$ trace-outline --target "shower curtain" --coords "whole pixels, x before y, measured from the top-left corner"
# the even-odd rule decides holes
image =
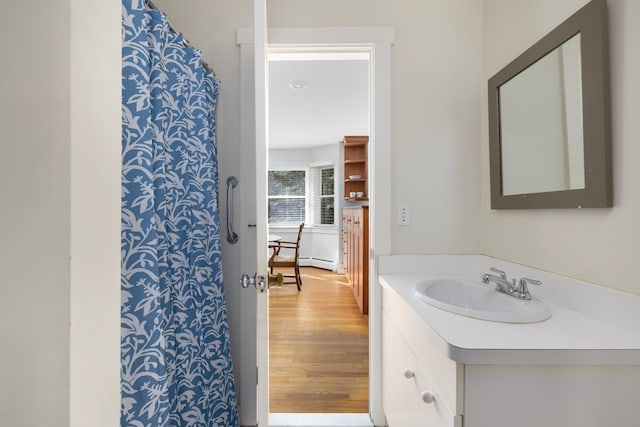
[[[182,36],[172,30],[165,16],[157,10],[148,10],[141,0],[123,0],[122,99],[122,164],[121,387],[121,426],[237,426],[237,407],[223,284],[218,204],[218,173],[215,134],[215,112],[219,83],[211,71],[203,67],[200,52],[184,45]]]

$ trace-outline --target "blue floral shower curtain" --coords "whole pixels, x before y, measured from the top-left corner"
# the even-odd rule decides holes
[[[218,173],[215,137],[215,113],[219,84],[212,72],[204,68],[199,52],[184,45],[182,36],[172,31],[162,12],[147,9],[141,0],[123,0],[122,210],[121,401],[121,426],[234,426],[238,425],[235,389],[223,285],[218,206]]]

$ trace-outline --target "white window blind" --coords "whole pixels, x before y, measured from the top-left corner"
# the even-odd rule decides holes
[[[310,205],[311,215],[310,222],[314,225],[335,225],[335,168],[332,166],[325,166],[323,167],[313,167],[310,169],[311,175],[311,189]]]
[[[268,172],[268,224],[291,225],[298,225],[305,222],[306,210],[306,170],[272,170]]]
[[[312,166],[307,170],[303,169],[269,170],[268,175],[268,221],[270,225],[298,225],[303,222],[309,225],[335,225],[335,166]]]

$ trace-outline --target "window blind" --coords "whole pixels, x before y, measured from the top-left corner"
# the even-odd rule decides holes
[[[311,214],[310,222],[315,225],[331,225],[335,224],[335,169],[333,166],[315,167],[311,168],[311,178],[312,190],[310,200],[310,206]]]
[[[305,221],[306,209],[306,170],[272,170],[268,172],[268,224],[297,225]]]

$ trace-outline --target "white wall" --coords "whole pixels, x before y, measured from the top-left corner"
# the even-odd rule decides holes
[[[395,225],[395,206],[401,202],[411,205],[411,226],[392,226],[392,252],[396,254],[417,253],[463,253],[479,251],[479,144],[481,125],[478,105],[481,101],[481,66],[482,56],[481,21],[482,10],[480,0],[447,1],[443,0],[406,0],[400,3],[383,0],[318,1],[270,0],[268,4],[269,25],[274,27],[311,26],[389,26],[395,28],[395,43],[392,49],[392,199],[389,208]]]
[[[297,166],[302,166],[314,163],[325,162],[334,164],[338,162],[338,151],[339,145],[337,142],[334,144],[309,148],[269,149],[269,168],[284,167],[288,165]]]
[[[397,253],[465,253],[479,251],[479,141],[481,128],[479,108],[483,86],[481,80],[482,40],[480,36],[482,11],[480,0],[465,0],[454,2],[442,0],[405,0],[402,5],[384,0],[319,1],[269,0],[268,5],[269,27],[343,26],[391,26],[396,28],[396,42],[392,49],[392,177],[392,204],[389,208],[395,214],[396,203],[409,203],[412,210],[412,224],[407,227],[392,226],[392,252]],[[224,54],[228,27],[243,20],[239,13],[249,13],[234,2],[191,0],[178,3],[165,0],[158,0],[157,4],[167,13],[174,24],[184,32],[189,40],[202,47],[206,58],[221,74],[229,67],[238,65],[235,55]],[[237,96],[238,89],[223,79],[227,100],[222,99],[221,110],[232,114],[225,117],[236,122],[238,111],[230,111],[224,103]],[[214,19],[216,14],[225,15],[223,23]]]
[[[119,414],[119,387],[120,275],[119,271],[120,171],[120,4],[110,2],[72,0],[59,2],[38,2],[36,13],[32,3],[13,2],[3,7],[5,19],[0,27],[4,60],[0,82],[2,109],[0,120],[3,154],[0,158],[0,270],[2,274],[0,293],[0,334],[3,344],[0,356],[0,424],[10,426],[118,426]]]
[[[96,0],[71,0],[71,270],[70,427],[109,427],[119,425],[120,395],[120,259],[121,133],[121,3]]]
[[[482,219],[484,250],[486,254],[634,293],[640,294],[637,263],[640,258],[640,193],[637,188],[640,178],[637,115],[637,95],[640,91],[640,83],[637,78],[640,67],[640,51],[635,44],[640,38],[640,2],[633,0],[608,0],[611,86],[614,207],[610,209],[494,211],[490,210],[486,92],[482,102],[483,114],[482,149]],[[534,2],[526,0],[483,0],[484,32],[484,78],[487,79],[544,35],[585,4],[588,0],[541,0]]]
[[[15,427],[50,426],[61,427],[69,424],[69,258],[70,252],[69,179],[70,152],[69,135],[69,1],[49,2],[40,1],[35,8],[33,2],[5,2],[2,7],[3,18],[0,27],[0,49],[3,57],[0,78],[0,128],[1,136],[0,177],[0,319],[0,424]]]

